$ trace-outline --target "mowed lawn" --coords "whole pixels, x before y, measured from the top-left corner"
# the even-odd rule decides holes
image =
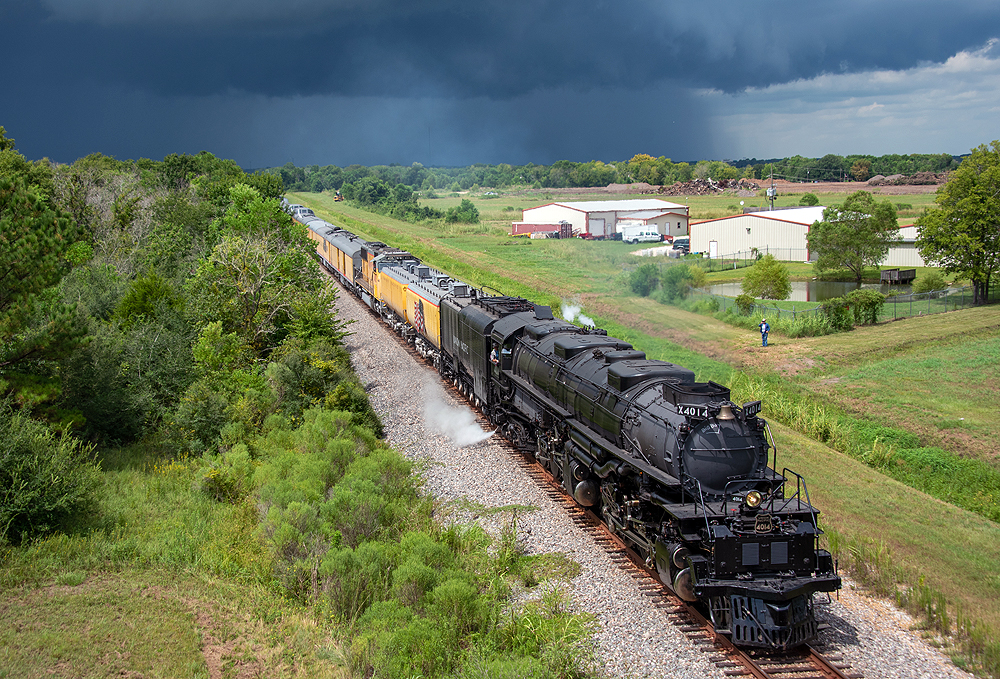
[[[1000,464],[995,438],[1000,430],[1000,306],[996,305],[902,320],[828,336],[795,340],[778,339],[779,354],[767,357],[773,369],[786,373],[807,389],[855,414],[888,423],[920,435],[922,443]]]

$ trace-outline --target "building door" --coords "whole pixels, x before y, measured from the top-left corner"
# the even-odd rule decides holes
[[[712,259],[718,258],[718,241],[713,240],[709,242],[709,257]]]
[[[588,232],[595,237],[602,237],[606,236],[605,229],[605,220],[602,218],[589,219],[588,224]]]

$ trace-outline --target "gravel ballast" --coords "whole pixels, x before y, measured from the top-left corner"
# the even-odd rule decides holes
[[[708,654],[697,648],[639,588],[636,580],[612,561],[606,551],[530,478],[506,450],[481,428],[469,406],[445,391],[435,370],[403,348],[390,332],[358,299],[340,289],[337,310],[342,320],[353,320],[347,342],[355,369],[385,427],[387,440],[409,459],[420,462],[426,492],[445,502],[463,499],[455,513],[461,520],[476,520],[495,533],[502,517],[484,512],[481,517],[467,507],[530,506],[539,509],[518,513],[519,540],[527,553],[562,552],[581,565],[582,573],[564,586],[574,609],[594,614],[600,627],[595,636],[596,655],[602,670],[610,677],[649,677],[679,679],[724,678],[724,671],[709,661]],[[819,619],[831,626],[821,638],[836,645],[846,662],[869,679],[971,678],[911,631],[913,619],[886,603],[859,594],[847,580],[838,600],[819,607]]]

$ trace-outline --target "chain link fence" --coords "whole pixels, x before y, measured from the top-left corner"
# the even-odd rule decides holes
[[[949,288],[944,290],[921,293],[894,295],[886,298],[879,320],[883,321],[946,312],[974,306],[974,295],[972,286],[966,286],[959,288]],[[1000,294],[995,288],[990,291],[988,302],[994,302],[1000,300]]]
[[[718,255],[713,258],[704,256],[706,253],[694,253],[682,256],[667,245],[634,252],[633,255],[650,257],[657,256],[665,256],[679,260],[684,263],[697,265],[709,272],[714,272],[726,270],[734,270],[751,266],[760,258],[767,254],[771,254],[779,261],[807,261],[808,250],[795,248],[764,248],[760,250],[743,251],[724,255]]]
[[[747,315],[752,316],[762,316],[772,318],[778,318],[785,316],[795,320],[815,315],[823,315],[822,307],[812,302],[804,302],[799,305],[793,303],[791,309],[767,305],[757,301]],[[692,288],[688,297],[695,303],[700,301],[714,299],[720,312],[730,309],[732,313],[741,313],[734,299]]]
[[[879,322],[911,317],[940,313],[974,306],[974,294],[971,286],[929,292],[893,295],[886,298],[879,318]],[[772,306],[757,301],[748,315],[774,318],[789,317],[793,320],[824,314],[822,306],[811,302],[805,302],[800,305],[792,304],[792,308]],[[691,289],[689,297],[694,303],[703,300],[714,299],[720,311],[730,310],[734,313],[740,313],[735,299],[706,292],[702,290]],[[990,289],[989,302],[1000,302],[1000,290]]]

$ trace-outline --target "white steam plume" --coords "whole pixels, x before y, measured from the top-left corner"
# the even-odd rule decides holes
[[[461,447],[473,445],[489,438],[494,432],[486,432],[476,423],[474,413],[467,406],[453,407],[448,404],[441,386],[431,381],[423,383],[422,396],[424,403],[424,418],[425,426],[428,431],[444,435],[457,445]]]
[[[592,328],[596,325],[593,319],[581,313],[582,309],[579,305],[563,302],[561,303],[561,311],[563,318],[572,323],[578,320],[580,324]]]

